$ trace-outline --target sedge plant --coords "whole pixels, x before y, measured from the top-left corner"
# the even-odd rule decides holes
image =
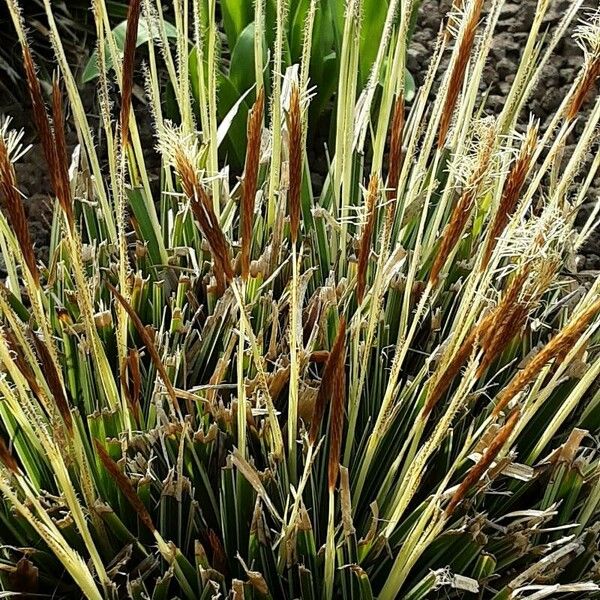
[[[268,62],[256,65],[242,175],[236,180],[219,151],[235,112],[218,117],[220,47],[216,0],[173,0],[177,39],[166,38],[162,0],[130,0],[122,56],[110,26],[105,0],[92,1],[97,37],[99,125],[90,123],[64,52],[50,0],[43,0],[58,68],[49,98],[40,86],[18,0],[6,0],[20,42],[35,127],[46,159],[54,203],[49,259],[42,264],[32,244],[15,166],[27,150],[7,117],[0,126],[0,243],[8,274],[0,291],[0,584],[5,595],[65,598],[325,598],[591,598],[600,596],[598,561],[600,498],[600,390],[600,279],[576,271],[575,254],[597,225],[598,208],[575,230],[575,218],[598,171],[600,14],[582,13],[576,0],[553,30],[543,24],[552,1],[540,0],[510,92],[499,115],[489,112],[479,87],[503,1],[455,1],[413,102],[405,97],[405,60],[414,2],[389,2],[370,77],[359,79],[365,19],[363,0],[347,0],[343,22],[328,177],[319,191],[313,187],[307,149],[309,108],[322,91],[309,79],[319,1],[309,2],[302,27],[300,63],[287,63],[288,1],[276,0],[272,23],[256,2],[256,45],[274,31]],[[575,19],[584,65],[547,127],[529,117],[528,101],[559,41]],[[160,172],[147,167],[139,123],[152,117]],[[141,18],[150,29],[146,62],[136,68],[136,36]],[[162,74],[171,79],[178,119],[165,118]],[[147,104],[133,106],[133,81],[145,85]],[[79,138],[73,151],[65,142],[69,122]],[[188,62],[190,42],[196,53],[195,69]]]

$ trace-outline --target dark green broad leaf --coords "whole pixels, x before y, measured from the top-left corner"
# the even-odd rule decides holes
[[[231,161],[238,166],[242,165],[245,157],[246,122],[250,104],[246,97],[240,102],[245,90],[240,91],[230,76],[218,71],[217,76],[218,92],[217,115],[220,123],[227,117],[229,122],[223,146]],[[189,70],[194,101],[199,102],[198,69],[198,61],[195,47],[190,54],[189,61]],[[247,68],[251,69],[250,74],[253,80],[254,70],[253,49],[252,55],[247,63]],[[235,54],[240,57],[238,64],[242,64],[242,54],[241,50]],[[239,40],[247,43],[246,34]],[[235,108],[235,115],[229,115],[230,111]],[[243,77],[236,77],[237,81],[243,81]]]
[[[388,0],[363,0],[363,17],[361,22],[360,57],[360,80],[361,88],[367,82],[372,65],[376,58],[387,13],[388,5]]]
[[[301,57],[306,17],[311,0],[299,0],[290,8],[289,25],[289,36],[288,36],[292,62],[299,62]]]
[[[255,69],[254,58],[255,54],[254,43],[255,24],[251,21],[240,34],[231,55],[231,59],[229,71],[229,78],[233,86],[242,93],[251,88],[255,82]],[[266,60],[266,50],[263,58]]]
[[[246,0],[221,0],[220,5],[223,17],[223,23],[228,42],[230,49],[236,46],[243,32],[254,19],[254,3]]]

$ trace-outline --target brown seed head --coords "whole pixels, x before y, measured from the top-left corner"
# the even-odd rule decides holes
[[[527,264],[514,276],[497,306],[483,317],[472,329],[458,349],[447,364],[441,365],[443,372],[438,375],[428,395],[423,416],[427,416],[450,386],[455,377],[471,355],[476,345],[484,351],[476,376],[481,377],[484,372],[490,365],[504,350],[524,324],[530,311],[545,289],[543,285],[539,287],[535,293],[526,290],[527,279],[530,272],[530,263]]]
[[[130,480],[123,472],[111,457],[101,443],[96,439],[94,442],[97,453],[102,463],[111,477],[116,483],[121,491],[138,515],[143,524],[152,532],[156,530],[151,517],[148,511],[134,489]]]
[[[498,239],[504,230],[517,205],[538,142],[538,124],[530,123],[518,156],[512,165],[503,190],[499,205],[488,232],[482,263],[482,269],[486,269]]]
[[[29,48],[26,44],[22,46],[23,61],[32,107],[33,116],[47,164],[49,169],[51,178],[55,172],[55,164],[56,160],[55,156],[54,139],[46,106],[43,98],[40,84],[37,74],[35,65]]]
[[[141,9],[141,0],[130,0],[127,17],[127,24],[124,48],[124,52],[122,72],[122,99],[120,121],[122,139],[124,148],[127,147],[129,140],[129,125],[131,106],[133,83],[133,76],[138,27]]]
[[[53,179],[54,183],[54,190],[60,205],[66,216],[68,222],[72,227],[74,222],[72,197],[68,172],[68,164],[62,101],[62,95],[59,78],[55,77],[53,81],[53,109],[55,162]]]
[[[459,42],[459,48],[457,53],[457,57],[453,65],[448,87],[442,111],[438,137],[438,148],[442,148],[445,144],[448,132],[458,97],[463,84],[464,78],[475,38],[476,32],[483,6],[485,0],[473,0],[470,4],[470,10],[464,17],[466,20]]]
[[[401,93],[397,98],[395,102],[394,111],[391,127],[390,142],[389,169],[387,187],[387,197],[390,202],[388,209],[391,213],[390,217],[393,218],[397,201],[397,190],[403,158],[403,149],[402,151],[405,118],[404,114],[405,110],[404,95]]]
[[[535,379],[546,364],[553,360],[562,360],[573,347],[593,319],[600,310],[600,298],[572,318],[570,322],[549,341],[529,362],[522,370],[518,372],[499,395],[496,405],[492,415],[497,416],[511,400],[531,382]]]
[[[340,322],[338,332],[332,348],[328,356],[323,373],[313,412],[309,434],[309,442],[312,446],[316,443],[325,411],[326,403],[333,397],[333,388],[335,384],[335,378],[339,369],[340,356],[345,354],[345,321],[343,318]],[[346,360],[343,357],[342,361]]]
[[[211,200],[199,180],[195,167],[191,164],[189,159],[183,151],[175,151],[174,160],[176,169],[181,179],[183,191],[189,200],[195,218],[202,233],[206,239],[210,249],[214,264],[214,272],[217,282],[217,293],[222,294],[227,283],[233,279],[234,273],[230,258],[229,246],[213,208]]]
[[[242,244],[241,253],[241,268],[243,280],[247,280],[250,269],[250,255],[254,209],[260,158],[261,140],[264,106],[264,88],[261,88],[257,98],[249,114],[247,132],[247,148],[242,189],[242,204],[241,219],[242,231],[241,240]]]
[[[600,56],[595,56],[587,60],[584,64],[583,70],[576,84],[575,90],[567,108],[566,119],[570,122],[577,116],[585,100],[590,94],[596,82],[600,76]]]
[[[297,241],[300,219],[300,203],[302,176],[302,143],[303,131],[302,126],[299,88],[295,85],[291,89],[290,107],[288,117],[289,147],[289,200],[290,226],[292,242],[295,245]]]
[[[8,448],[3,438],[0,437],[0,462],[2,462],[6,468],[14,474],[19,474],[20,470],[18,464]]]
[[[51,354],[45,342],[41,340],[35,332],[30,329],[29,333],[42,367],[49,388],[54,398],[55,403],[69,433],[73,433],[73,421],[69,405],[61,377],[57,369]]]
[[[515,410],[510,416],[505,424],[496,434],[483,454],[481,458],[469,472],[454,494],[445,510],[446,515],[449,517],[471,488],[478,482],[481,477],[501,451],[518,422],[520,415],[519,411]]]
[[[481,141],[476,164],[463,192],[452,213],[450,219],[443,232],[440,246],[436,255],[431,269],[429,278],[432,286],[438,282],[440,274],[453,250],[458,242],[471,215],[472,209],[489,168],[493,152],[496,128],[491,126],[486,129]]]
[[[14,167],[11,161],[8,148],[3,137],[0,134],[0,198],[5,204],[7,217],[17,240],[26,265],[36,285],[39,285],[39,272],[31,240],[21,195],[17,188],[17,182]]]
[[[366,204],[366,219],[360,240],[358,257],[357,280],[357,294],[358,302],[362,303],[366,286],[366,278],[371,247],[371,241],[375,220],[375,207],[378,194],[378,188],[379,180],[377,175],[373,174],[370,179],[367,193]]]
[[[346,356],[345,337],[346,325],[344,317],[340,321],[338,333],[332,350],[331,358],[336,361],[332,379],[328,387],[331,392],[331,405],[329,439],[330,443],[328,461],[328,486],[330,491],[334,489],[338,478],[344,419],[344,406],[346,393],[345,374],[345,360]]]

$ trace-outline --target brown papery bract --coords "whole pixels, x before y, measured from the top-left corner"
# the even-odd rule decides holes
[[[127,147],[129,140],[129,125],[131,106],[133,83],[133,75],[138,27],[141,9],[141,0],[130,0],[127,17],[127,24],[125,40],[122,73],[122,99],[120,121],[122,139],[124,148]]]
[[[290,107],[287,121],[289,137],[289,195],[288,200],[289,204],[290,226],[292,243],[296,245],[300,221],[300,203],[302,176],[302,126],[299,88],[295,84],[291,90]]]
[[[253,218],[261,147],[261,137],[264,107],[264,88],[261,88],[249,115],[247,133],[247,148],[242,186],[242,200],[241,223],[242,228],[241,243],[241,271],[244,281],[248,278],[250,266],[250,253],[252,237]]]
[[[6,215],[13,230],[28,269],[36,285],[39,285],[39,272],[24,209],[21,195],[17,187],[16,174],[4,139],[0,135],[0,196],[6,205]]]
[[[496,434],[489,445],[486,449],[481,458],[469,472],[454,494],[445,510],[446,515],[450,516],[458,505],[470,490],[478,481],[501,451],[518,422],[520,415],[519,411],[515,410],[510,416],[505,424]]]
[[[600,310],[600,298],[587,308],[579,313],[540,350],[528,363],[522,370],[518,372],[499,395],[496,405],[492,415],[497,416],[512,399],[537,377],[546,364],[555,359],[563,360],[579,339],[592,320]]]
[[[481,14],[484,3],[484,0],[474,0],[470,5],[470,12],[465,17],[467,21],[460,39],[457,57],[453,65],[450,77],[441,117],[438,138],[438,148],[442,148],[445,144],[448,132],[458,97],[463,84],[464,78],[475,38],[477,27]]]
[[[366,207],[366,218],[364,227],[361,235],[358,256],[357,281],[357,294],[358,302],[362,303],[366,286],[366,278],[371,247],[371,241],[375,220],[375,206],[378,193],[378,188],[379,180],[377,175],[373,174],[370,179],[367,192]]]

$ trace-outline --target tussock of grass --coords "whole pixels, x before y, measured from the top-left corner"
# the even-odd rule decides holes
[[[363,1],[350,0],[338,27],[339,70],[329,174],[318,197],[313,192],[306,150],[311,104],[321,100],[310,79],[318,2],[307,2],[301,65],[286,65],[287,3],[255,4],[255,84],[246,99],[249,110],[243,176],[230,188],[227,158],[219,147],[233,121],[218,118],[220,70],[215,0],[173,2],[179,38],[171,46],[164,35],[162,2],[131,0],[123,58],[110,31],[104,0],[93,1],[98,37],[100,121],[107,154],[100,155],[64,54],[49,0],[44,1],[59,69],[50,103],[42,95],[16,0],[6,0],[22,47],[35,124],[44,149],[56,201],[49,261],[41,265],[33,250],[13,164],[21,158],[20,135],[5,120],[0,128],[0,242],[8,274],[0,294],[0,543],[0,584],[3,590],[73,598],[432,598],[436,597],[531,598],[598,597],[597,523],[600,512],[599,380],[600,279],[583,284],[571,268],[575,252],[596,225],[594,214],[578,233],[574,219],[599,165],[597,140],[600,100],[595,97],[600,29],[598,14],[585,16],[578,34],[585,57],[583,69],[546,130],[528,118],[528,100],[559,37],[578,13],[574,6],[553,33],[541,31],[550,2],[540,2],[504,112],[489,115],[478,89],[502,2],[459,2],[440,36],[424,83],[412,100],[405,95],[406,44],[415,2],[391,2],[370,76],[361,90]],[[153,194],[137,123],[142,114],[132,109],[137,20],[143,17],[154,30],[143,71],[161,160],[160,193]],[[171,84],[179,121],[170,123],[158,76],[163,61]],[[66,153],[64,104],[69,106],[81,146],[71,159]],[[564,156],[565,143],[577,119],[586,120],[572,156]],[[274,43],[268,66],[261,54],[274,27]],[[437,73],[443,55],[449,59],[444,73]],[[188,47],[184,32],[196,32]],[[103,68],[109,55],[115,72]]]

